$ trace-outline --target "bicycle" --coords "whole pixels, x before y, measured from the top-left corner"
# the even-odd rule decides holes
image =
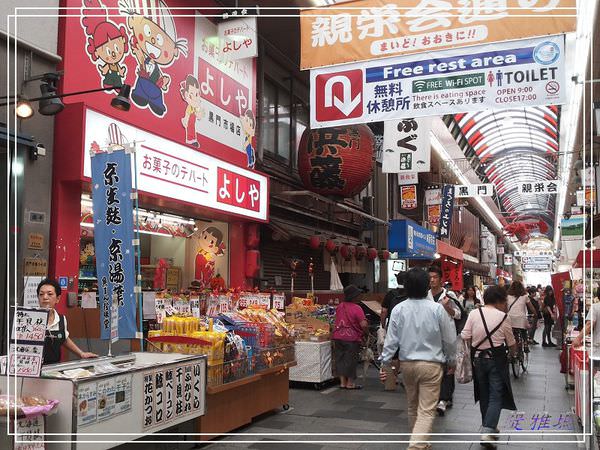
[[[529,361],[529,349],[526,334],[526,330],[517,329],[513,329],[513,333],[516,341],[517,347],[517,354],[510,359],[510,362],[512,369],[513,376],[518,379],[521,373],[521,371],[526,372],[528,367]]]

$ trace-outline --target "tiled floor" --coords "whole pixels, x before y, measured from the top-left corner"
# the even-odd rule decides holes
[[[225,437],[203,447],[204,449],[243,448],[277,450],[291,447],[309,450],[346,449],[394,449],[406,447],[407,436],[385,434],[408,432],[405,395],[401,387],[395,392],[384,392],[377,378],[377,371],[372,367],[365,380],[360,380],[365,389],[354,391],[347,391],[332,387],[319,392],[311,388],[290,390],[290,410],[278,411],[256,419],[252,424],[236,431],[238,435]],[[529,371],[517,380],[511,380],[519,412],[503,411],[499,426],[501,432],[512,433],[501,438],[499,449],[565,450],[590,447],[574,442],[582,436],[559,436],[555,433],[573,433],[581,429],[571,414],[573,395],[565,390],[564,376],[559,372],[558,350],[536,346],[532,350]],[[478,406],[473,402],[473,387],[471,383],[466,385],[457,384],[453,407],[442,417],[436,419],[433,431],[438,434],[433,444],[433,449],[479,449],[478,434],[481,419]],[[273,433],[291,433],[288,435],[273,435]],[[303,441],[294,445],[288,441]]]

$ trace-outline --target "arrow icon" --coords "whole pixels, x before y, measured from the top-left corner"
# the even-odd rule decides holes
[[[352,88],[350,79],[342,75],[338,75],[332,77],[327,80],[324,89],[324,107],[330,107],[334,106],[346,116],[349,116],[361,101],[361,93],[358,93],[353,99],[351,90]],[[343,87],[343,96],[341,100],[333,94],[333,88],[337,83],[341,83]]]

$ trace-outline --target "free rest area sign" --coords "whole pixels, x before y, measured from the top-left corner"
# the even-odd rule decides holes
[[[137,188],[141,191],[229,213],[262,221],[268,221],[268,181],[264,175],[228,163],[207,155],[199,151],[162,138],[107,116],[88,109],[86,113],[86,123],[84,153],[84,177],[91,177],[90,149],[122,148],[129,143],[138,142],[135,157],[137,168]],[[132,173],[136,166],[132,164]]]
[[[311,70],[311,127],[315,128],[407,118],[452,114],[491,109],[501,109],[566,103],[564,59],[564,35],[484,45],[372,61]]]

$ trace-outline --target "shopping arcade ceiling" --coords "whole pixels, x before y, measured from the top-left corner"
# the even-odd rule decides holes
[[[494,184],[501,209],[509,223],[526,220],[543,220],[551,231],[554,223],[556,200],[555,195],[521,195],[518,188],[520,182],[534,182],[557,179],[557,167],[559,147],[559,119],[560,109],[556,106],[537,107],[467,113],[455,115],[454,118],[468,144],[464,149],[466,158],[477,162],[485,179]]]

